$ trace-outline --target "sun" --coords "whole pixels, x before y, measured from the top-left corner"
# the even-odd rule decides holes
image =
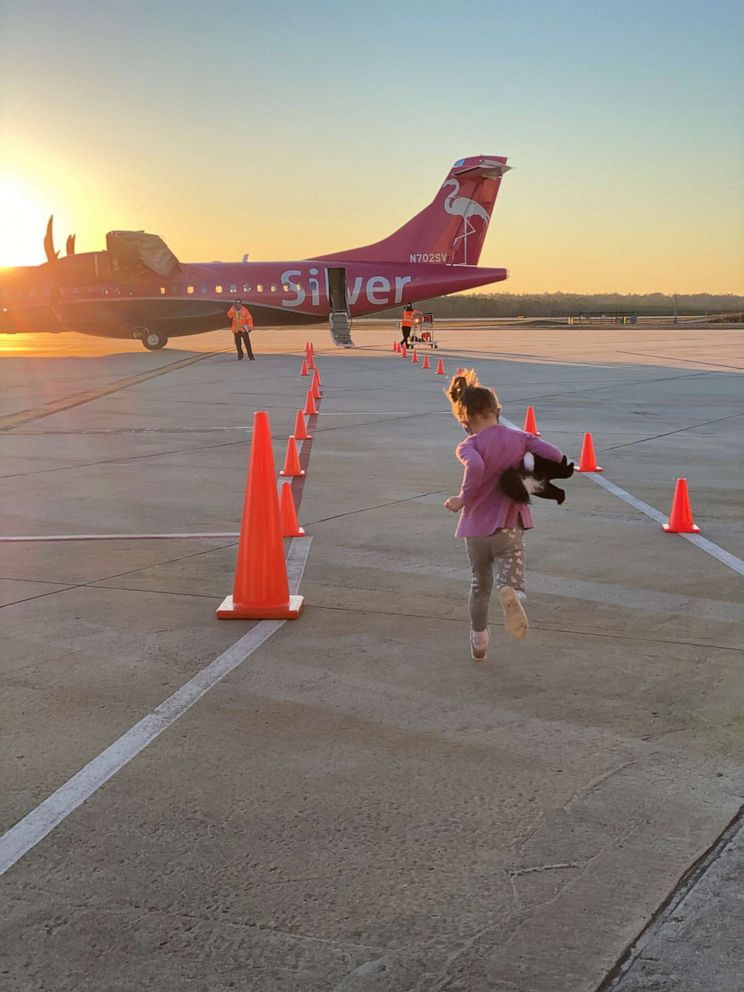
[[[19,181],[0,176],[0,266],[36,265],[45,261],[43,241],[47,220],[46,211],[38,201],[32,190]]]

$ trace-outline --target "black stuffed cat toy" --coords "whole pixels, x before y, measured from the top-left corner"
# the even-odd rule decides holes
[[[564,490],[552,484],[551,480],[569,478],[574,474],[574,463],[568,462],[565,454],[559,463],[529,452],[524,457],[521,466],[504,471],[500,478],[500,487],[505,494],[516,502],[529,504],[531,495],[554,500],[560,505],[564,502],[566,495]]]

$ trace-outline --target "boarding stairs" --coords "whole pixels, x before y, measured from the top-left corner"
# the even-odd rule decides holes
[[[354,343],[351,337],[351,318],[348,311],[340,310],[331,310],[329,313],[329,327],[334,344],[341,347],[351,348],[355,347]]]

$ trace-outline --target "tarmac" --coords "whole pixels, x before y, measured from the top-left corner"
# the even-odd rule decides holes
[[[453,452],[463,433],[449,412],[441,378],[393,355],[391,322],[356,322],[356,350],[334,350],[325,329],[255,331],[256,362],[237,362],[229,331],[174,341],[164,352],[146,353],[139,344],[66,335],[0,338],[0,589],[3,770],[1,984],[9,992],[610,992],[742,992],[744,988],[744,655],[742,471],[744,336],[743,328],[505,328],[474,321],[439,329],[439,351],[449,374],[463,364],[497,389],[507,418],[520,426],[530,403],[542,435],[576,458],[584,431],[592,432],[607,489],[592,475],[568,480],[565,506],[538,500],[527,542],[529,637],[512,642],[494,602],[488,662],[475,665],[468,653],[468,564],[442,500],[458,491],[461,471]],[[291,577],[307,604],[299,620],[273,624],[215,620],[215,609],[231,588],[254,410],[270,412],[277,470],[309,380],[297,376],[306,338],[313,340],[325,392],[302,456],[308,475],[293,487],[307,537],[288,544]],[[650,511],[667,516],[676,477],[686,477],[703,542],[665,533]]]

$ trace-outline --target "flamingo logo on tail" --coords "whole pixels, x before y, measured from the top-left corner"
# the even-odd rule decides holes
[[[442,189],[453,187],[452,192],[445,197],[444,204],[445,211],[449,214],[462,217],[462,232],[453,240],[453,247],[459,239],[464,241],[464,264],[467,264],[467,242],[468,236],[476,233],[476,229],[471,222],[470,218],[475,217],[482,219],[487,227],[490,220],[490,215],[483,206],[473,199],[463,196],[457,196],[460,190],[460,184],[456,178],[450,178],[443,185]]]

